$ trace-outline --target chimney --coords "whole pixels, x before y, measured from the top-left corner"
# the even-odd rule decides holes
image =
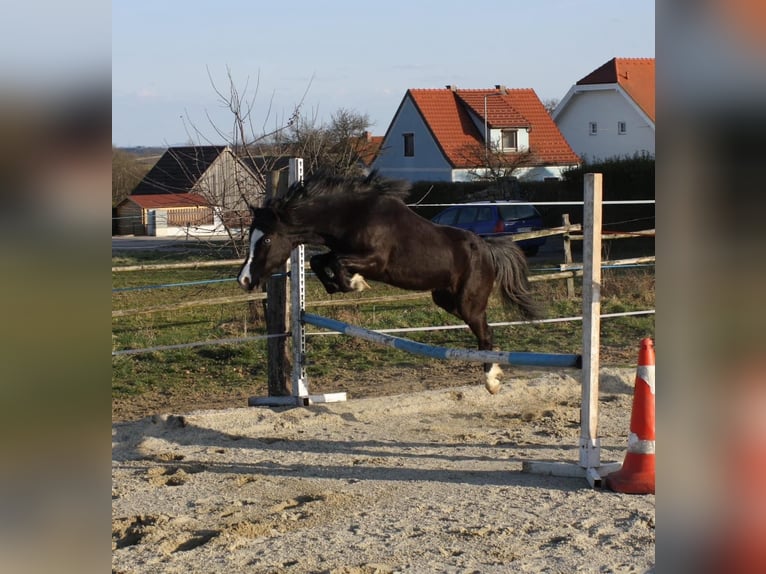
[[[497,84],[496,86],[495,84],[495,89],[499,91],[502,94],[507,94],[507,88],[506,86],[501,84]]]
[[[446,85],[445,87],[449,90],[453,91],[453,92],[457,91],[457,86],[455,85]]]

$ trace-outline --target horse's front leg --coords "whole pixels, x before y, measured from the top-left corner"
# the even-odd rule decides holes
[[[356,253],[354,254],[339,254],[337,257],[340,264],[347,272],[355,275],[376,277],[380,274],[383,268],[383,259],[378,255],[369,255]]]
[[[342,290],[342,286],[339,280],[337,270],[337,260],[334,253],[328,252],[315,255],[311,257],[309,263],[312,270],[323,285],[327,293],[332,294]]]
[[[313,256],[310,261],[310,266],[322,283],[328,293],[357,291],[361,291],[369,287],[362,277],[356,274],[350,277],[347,269],[343,266],[334,252],[329,252]]]
[[[373,272],[380,268],[379,258],[368,257],[357,255],[338,254],[331,251],[333,259],[328,262],[328,266],[334,275],[334,279],[342,292],[361,291],[370,288],[363,275]]]

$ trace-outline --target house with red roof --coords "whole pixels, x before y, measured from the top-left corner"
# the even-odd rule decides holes
[[[510,89],[498,84],[494,89],[461,89],[451,86],[441,89],[411,89],[407,91],[388,128],[372,166],[384,176],[412,181],[467,181],[490,178],[493,173],[529,180],[560,178],[562,171],[578,165],[581,161],[561,133],[533,89]]]
[[[655,152],[655,58],[613,58],[574,84],[553,111],[552,116],[558,128],[578,155],[587,161],[593,161],[616,157],[632,156],[636,154],[654,156]]]
[[[213,211],[207,199],[198,193],[167,193],[165,194],[137,194],[128,196],[117,206],[117,230],[119,235],[147,235],[156,236],[179,235],[197,232],[202,229],[207,229],[211,232],[215,220]]]

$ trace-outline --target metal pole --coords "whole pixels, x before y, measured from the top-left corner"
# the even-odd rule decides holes
[[[300,401],[308,398],[309,394],[305,368],[306,346],[305,330],[302,320],[302,315],[305,308],[305,245],[300,245],[291,251],[290,264],[291,316],[290,321],[292,336],[292,395]],[[303,158],[290,158],[289,163],[289,174],[288,185],[303,181]]]

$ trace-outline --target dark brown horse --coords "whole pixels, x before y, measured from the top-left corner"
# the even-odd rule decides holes
[[[527,318],[538,316],[537,307],[530,295],[526,260],[520,248],[508,237],[482,238],[469,231],[435,224],[414,213],[403,203],[409,192],[409,183],[383,179],[374,173],[365,179],[341,179],[317,176],[290,187],[286,194],[266,202],[264,207],[252,208],[253,219],[250,231],[250,250],[238,276],[239,285],[248,291],[259,285],[287,261],[292,249],[301,244],[322,245],[329,248],[329,252],[311,257],[310,265],[328,292],[359,290],[366,287],[365,278],[408,290],[431,291],[433,301],[440,307],[464,321],[477,338],[479,350],[491,350],[493,346],[492,332],[487,322],[486,309],[491,292],[496,284],[504,304],[518,307]],[[484,364],[487,391],[494,394],[501,388],[498,377],[502,372],[497,364]]]

